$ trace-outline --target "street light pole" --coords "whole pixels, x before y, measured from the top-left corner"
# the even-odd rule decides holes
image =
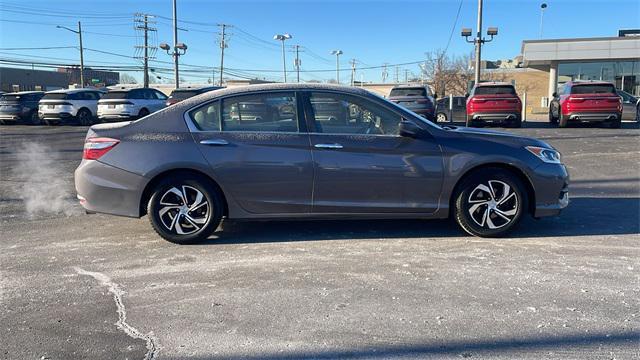
[[[83,89],[85,84],[84,79],[84,70],[83,49],[82,34],[81,23],[82,22],[78,21],[78,29],[77,31],[64,26],[59,26],[61,25],[56,26],[56,28],[65,29],[79,35],[79,41],[80,61],[80,85]]]
[[[482,12],[483,0],[478,0],[477,28],[475,50],[475,84],[478,84],[480,81],[480,74],[481,52],[481,48],[482,44],[481,40],[482,34]]]
[[[292,38],[291,34],[286,33],[284,34],[277,34],[273,36],[274,40],[278,40],[282,42],[282,53],[283,69],[284,81],[286,84],[287,80],[286,64],[285,51],[285,41]]]
[[[174,51],[173,55],[174,59],[174,68],[175,84],[175,88],[178,89],[179,87],[179,57],[177,49],[178,39],[177,13],[177,7],[176,0],[173,0],[173,35]]]
[[[543,22],[545,9],[547,8],[547,4],[546,3],[542,3],[540,7],[541,11],[540,19],[540,23],[539,38],[542,39],[543,33]]]
[[[340,82],[340,73],[339,60],[339,56],[343,54],[343,51],[341,50],[334,50],[330,52],[332,53],[331,54],[336,56],[336,80],[339,85]]]

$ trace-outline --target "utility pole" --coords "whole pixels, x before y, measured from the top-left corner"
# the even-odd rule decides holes
[[[395,69],[395,83],[399,83],[399,66],[396,66]]]
[[[295,51],[295,55],[296,57],[294,63],[296,69],[297,75],[297,81],[299,84],[300,80],[300,68],[301,62],[299,58],[299,49],[300,45],[294,45]]]
[[[331,54],[336,56],[336,80],[339,85],[340,82],[340,71],[339,60],[339,56],[343,54],[343,51],[341,50],[334,50],[330,52],[332,53]]]
[[[351,62],[351,78],[350,82],[351,86],[354,86],[355,77],[356,67],[356,59],[352,59]]]
[[[64,29],[70,31],[79,35],[79,41],[80,61],[80,85],[83,89],[84,87],[84,69],[83,52],[82,31],[81,27],[81,23],[82,22],[78,21],[78,30],[74,30],[67,27],[59,25],[55,27],[58,28]]]
[[[474,43],[475,47],[475,84],[478,84],[480,81],[481,67],[480,69],[481,59],[481,47],[484,43],[489,42],[493,40],[494,36],[498,34],[498,27],[489,27],[486,34],[492,37],[488,40],[482,37],[482,18],[483,0],[478,0],[477,28],[476,37],[470,41],[469,38],[471,35],[471,29],[467,28],[463,28],[461,35],[465,38],[468,43]]]
[[[227,24],[222,23],[217,25],[221,28],[220,37],[220,46],[221,50],[220,67],[219,86],[223,86],[223,82],[224,60],[224,54],[225,48],[227,48],[228,47],[226,39],[226,28],[232,26]]]
[[[135,30],[142,31],[143,41],[143,45],[136,45],[136,58],[143,60],[143,87],[149,87],[149,59],[154,58],[155,50],[156,49],[155,45],[150,45],[149,38],[149,32],[154,32],[158,29],[149,26],[150,22],[149,18],[154,16],[146,14],[135,14]],[[142,55],[137,51],[142,50]]]

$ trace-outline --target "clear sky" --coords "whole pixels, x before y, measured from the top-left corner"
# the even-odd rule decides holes
[[[288,32],[294,37],[286,45],[300,44],[305,47],[301,55],[303,70],[335,70],[335,58],[328,53],[333,49],[342,49],[341,68],[349,68],[349,59],[356,58],[360,67],[411,62],[424,59],[426,52],[445,48],[452,32],[448,53],[454,55],[468,54],[474,49],[459,35],[462,27],[476,28],[477,0],[369,1],[226,1],[178,0],[178,18],[185,21],[180,24],[179,41],[188,44],[187,54],[180,61],[190,65],[182,68],[202,71],[180,74],[189,82],[202,82],[211,77],[207,68],[219,66],[220,50],[217,41],[218,23],[232,24],[225,56],[225,67],[238,69],[235,73],[281,80],[282,58],[279,42],[272,39],[274,34]],[[171,0],[27,0],[0,0],[0,57],[54,63],[77,63],[78,52],[75,48],[33,50],[16,48],[58,47],[77,46],[77,36],[69,31],[57,29],[56,25],[76,27],[78,19],[83,22],[84,39],[85,53],[85,65],[116,66],[139,66],[140,62],[132,58],[136,42],[140,40],[133,28],[133,13],[142,12],[157,15],[157,42],[172,42],[171,17]],[[544,0],[548,5],[544,15],[544,38],[616,36],[619,28],[640,28],[640,0]],[[490,60],[512,58],[519,54],[522,40],[539,38],[541,0],[485,0],[483,27],[499,26],[499,35],[483,48],[483,59]],[[171,67],[171,56],[158,50],[156,60],[166,62],[153,64],[167,81],[173,74],[160,69]],[[382,69],[358,71],[357,78],[367,81],[380,81]],[[333,71],[302,74],[301,78],[325,80],[336,77]],[[293,53],[287,48],[287,68],[293,72]],[[400,66],[401,74],[406,69],[416,74],[420,71],[417,65]],[[341,81],[348,78],[349,72],[342,72]],[[141,72],[131,72],[136,78],[141,79]],[[94,50],[116,53],[121,56],[101,53]],[[393,79],[394,69],[389,68],[389,76]],[[295,77],[291,71],[289,81]],[[259,72],[247,70],[272,70]],[[460,7],[459,19],[456,15]]]

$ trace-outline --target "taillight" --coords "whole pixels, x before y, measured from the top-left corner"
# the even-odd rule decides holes
[[[569,102],[574,103],[580,103],[585,101],[585,98],[577,97],[569,97],[568,100]]]
[[[470,100],[473,102],[479,103],[482,102],[486,102],[486,99],[480,98],[475,98],[475,97]]]
[[[83,159],[90,160],[97,160],[105,154],[116,146],[120,141],[116,139],[101,137],[95,138],[90,138],[85,141],[83,152]]]

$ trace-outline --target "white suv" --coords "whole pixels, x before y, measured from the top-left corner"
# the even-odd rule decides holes
[[[149,88],[132,88],[128,89],[125,88],[121,89],[112,89],[102,97],[98,103],[98,118],[104,121],[140,118],[159,110],[165,107],[167,96],[158,90]]]
[[[47,92],[38,104],[38,114],[42,123],[49,125],[56,123],[68,122],[75,119],[80,125],[91,125],[96,117],[98,101],[104,92],[93,89],[72,89],[70,90],[59,90]]]

